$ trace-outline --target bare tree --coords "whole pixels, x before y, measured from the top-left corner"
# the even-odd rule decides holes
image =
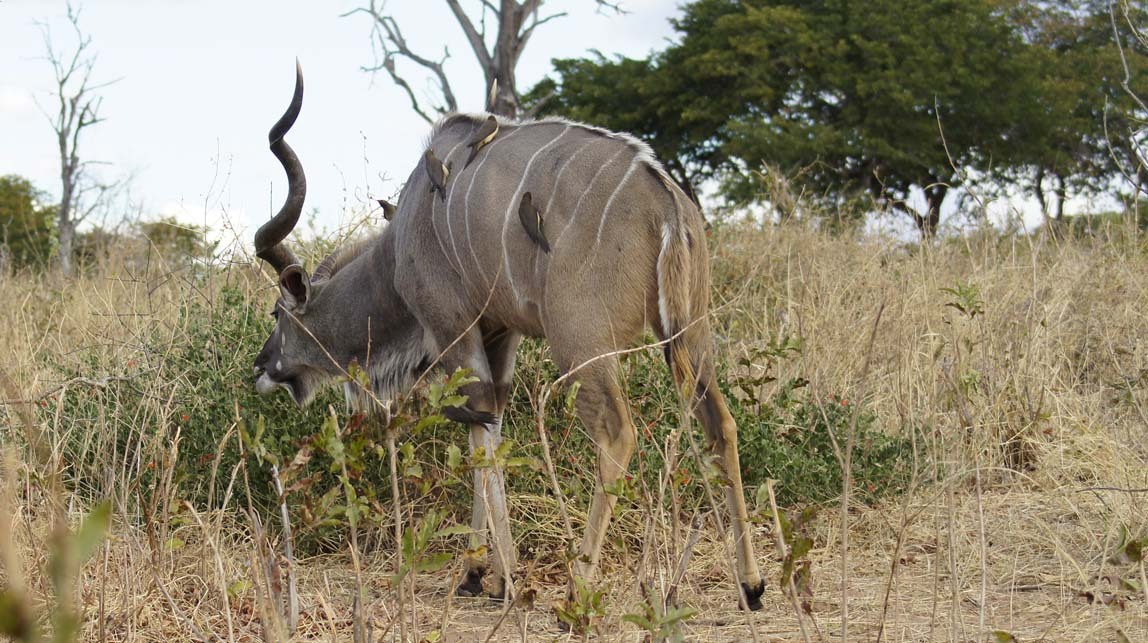
[[[465,35],[473,53],[484,74],[486,93],[486,111],[510,118],[518,117],[520,102],[516,78],[516,66],[536,29],[549,21],[565,16],[566,12],[557,12],[543,16],[540,11],[545,0],[480,0],[477,18],[463,8],[460,0],[445,0]],[[369,0],[369,4],[344,14],[365,13],[373,19],[371,36],[376,58],[376,64],[363,68],[373,73],[384,69],[396,84],[406,92],[416,113],[429,122],[446,113],[457,111],[457,100],[443,66],[451,54],[445,47],[440,58],[427,57],[413,51],[394,16],[387,12],[385,0]],[[436,100],[421,99],[396,67],[398,57],[426,69],[434,78],[440,97]],[[594,0],[598,10],[623,11],[618,4],[604,0]]]
[[[1139,215],[1140,199],[1148,194],[1148,119],[1148,103],[1132,86],[1134,75],[1128,59],[1134,54],[1148,51],[1148,36],[1142,23],[1145,18],[1143,3],[1131,3],[1127,0],[1109,2],[1109,11],[1114,39],[1122,62],[1123,76],[1120,82],[1122,88],[1134,105],[1134,113],[1128,120],[1128,134],[1125,145],[1117,145],[1109,134],[1109,105],[1105,105],[1105,132],[1111,156],[1116,160],[1122,155],[1130,158],[1132,162],[1117,163],[1125,177],[1134,188],[1132,212]],[[1123,35],[1121,26],[1126,26],[1128,36]],[[1125,46],[1125,36],[1131,43]],[[1138,52],[1125,50],[1138,48]]]
[[[57,105],[51,110],[43,108],[51,123],[56,137],[60,162],[61,195],[57,210],[58,260],[61,271],[68,276],[74,274],[73,250],[77,226],[105,205],[117,186],[92,180],[84,171],[91,162],[82,160],[79,153],[80,140],[84,131],[104,120],[100,115],[102,99],[97,92],[111,83],[93,83],[91,79],[97,57],[91,52],[91,37],[80,28],[80,9],[68,2],[67,17],[77,43],[70,54],[54,46],[50,29],[46,24],[40,24],[47,58],[53,70],[55,85],[52,95]]]

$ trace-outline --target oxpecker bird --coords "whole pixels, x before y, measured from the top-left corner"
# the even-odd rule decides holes
[[[448,163],[444,165],[434,154],[432,149],[428,149],[425,154],[424,158],[426,170],[431,182],[430,193],[438,191],[443,202],[445,202],[446,196],[445,185],[451,171],[451,167]]]
[[[471,152],[464,166],[464,168],[472,162],[482,148],[489,144],[497,135],[499,131],[499,125],[496,117],[491,115],[485,121],[468,144],[471,149]]]
[[[397,206],[383,199],[376,200],[383,210],[384,218],[387,221],[391,221],[397,211]]]
[[[545,253],[550,253],[550,247],[544,233],[544,224],[541,211],[532,203],[532,196],[530,192],[526,192],[523,196],[518,209],[519,219],[529,238],[539,245]]]

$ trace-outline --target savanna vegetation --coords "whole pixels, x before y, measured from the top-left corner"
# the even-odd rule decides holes
[[[376,418],[350,413],[336,389],[301,411],[284,395],[259,397],[251,382],[251,363],[270,329],[274,283],[242,247],[217,248],[204,229],[164,219],[76,229],[60,262],[59,201],[18,176],[0,182],[0,612],[0,633],[18,641],[254,640],[453,641],[493,640],[906,641],[1148,641],[1148,414],[1148,247],[1142,203],[1142,4],[1062,1],[806,2],[696,0],[674,22],[680,38],[646,60],[592,58],[554,61],[555,74],[521,97],[514,87],[490,98],[502,110],[560,114],[634,132],[649,141],[685,190],[711,186],[712,309],[722,383],[740,430],[740,458],[767,590],[762,613],[736,610],[732,549],[720,496],[725,484],[680,405],[658,346],[639,346],[622,360],[640,443],[630,474],[621,484],[600,580],[564,601],[569,568],[594,484],[593,447],[571,410],[579,390],[559,386],[544,342],[523,344],[500,449],[469,456],[466,432],[444,417],[467,373],[435,373]],[[504,603],[453,596],[465,560],[485,554],[470,543],[471,472],[481,466],[505,470],[518,558],[514,599]],[[988,203],[1034,196],[1047,224],[1036,231],[990,225]],[[922,235],[920,243],[865,232],[864,222],[908,214]],[[311,266],[343,238],[313,233],[297,243]],[[1072,216],[1065,202],[1091,198],[1102,215]],[[940,225],[946,199],[956,200],[954,225]]]
[[[849,640],[964,640],[995,629],[1025,640],[1139,639],[1145,635],[1143,487],[1148,487],[1143,417],[1148,249],[1135,229],[1111,227],[1065,239],[1012,237],[985,230],[923,248],[881,239],[730,221],[714,225],[715,312],[726,387],[740,425],[743,464],[770,586],[767,612],[747,615],[732,609],[728,553],[707,495],[722,485],[685,426],[657,348],[639,350],[626,359],[627,380],[642,438],[632,477],[623,487],[601,586],[586,589],[562,617],[597,637],[639,638],[643,629],[705,640],[832,638],[847,621]],[[436,379],[395,411],[391,430],[348,414],[333,394],[301,413],[284,397],[259,398],[250,386],[250,363],[269,325],[270,282],[248,262],[205,270],[154,262],[144,271],[130,272],[112,252],[71,283],[25,272],[4,279],[5,423],[5,632],[27,634],[50,613],[75,617],[85,639],[260,638],[293,622],[296,638],[350,638],[359,627],[387,640],[401,630],[412,640],[558,638],[551,604],[562,597],[567,556],[593,484],[590,445],[568,408],[571,391],[549,389],[554,373],[543,344],[524,348],[507,421],[508,447],[475,461],[466,456],[466,434],[436,412],[452,400],[452,380]],[[485,599],[453,599],[447,591],[468,551],[469,467],[502,466],[508,471],[515,538],[521,552],[520,599],[506,608]],[[108,526],[106,541],[89,534],[93,520]]]

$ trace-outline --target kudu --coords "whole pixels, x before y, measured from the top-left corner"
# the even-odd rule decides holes
[[[468,145],[488,116],[449,115],[433,128],[426,154],[405,182],[393,220],[376,236],[330,255],[309,276],[283,241],[298,221],[305,195],[305,177],[299,160],[283,138],[300,112],[303,88],[299,70],[291,106],[270,131],[271,148],[289,176],[286,203],[255,235],[256,253],[279,273],[274,330],[254,362],[257,389],[264,394],[285,387],[299,406],[307,403],[321,385],[339,380],[356,361],[369,376],[373,396],[384,401],[409,388],[428,368],[467,369],[479,380],[464,387],[467,406],[450,416],[469,425],[471,453],[482,446],[491,454],[500,441],[501,419],[510,390],[517,349],[523,336],[546,338],[558,369],[581,385],[575,400],[577,413],[598,450],[597,481],[574,575],[587,580],[594,574],[616,497],[608,492],[625,473],[636,446],[636,432],[621,385],[618,352],[636,343],[648,326],[663,341],[674,378],[685,392],[729,483],[725,491],[731,515],[742,606],[758,610],[764,586],[752,549],[738,459],[736,426],[715,383],[714,353],[707,315],[710,280],[701,213],[667,175],[646,145],[631,137],[564,120],[499,123],[498,133],[467,166]],[[491,595],[505,596],[515,559],[501,471],[475,467],[472,524],[477,544],[493,539]],[[518,209],[526,191],[546,219],[549,253],[529,238],[519,222]],[[453,164],[443,197],[430,191],[426,157]],[[457,591],[468,596],[482,593],[485,565],[475,562]],[[348,396],[363,398],[347,384]]]

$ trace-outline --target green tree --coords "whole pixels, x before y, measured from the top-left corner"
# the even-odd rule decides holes
[[[149,244],[162,256],[170,262],[184,263],[199,259],[209,258],[215,250],[216,242],[209,242],[206,237],[207,233],[206,227],[182,223],[171,217],[163,217],[158,220],[138,223],[136,227],[140,237]]]
[[[1131,90],[1141,96],[1148,95],[1145,79],[1148,63],[1143,52],[1129,45],[1135,41],[1127,23],[1119,13],[1114,26],[1108,1],[1058,0],[1054,2],[1025,0],[1019,3],[1012,15],[1028,45],[1027,66],[1038,84],[1019,144],[1021,153],[1016,164],[1003,170],[1002,179],[1017,184],[1037,198],[1048,223],[1061,222],[1069,194],[1093,194],[1112,189],[1114,180],[1122,177],[1144,184],[1147,177],[1140,177],[1133,133],[1145,116],[1136,101],[1123,90],[1124,66],[1116,40],[1117,34],[1125,43]],[[1124,4],[1135,17],[1143,18],[1148,9],[1143,1]]]
[[[13,268],[41,266],[50,258],[53,247],[54,231],[53,225],[54,209],[43,205],[44,195],[27,179],[16,175],[0,176],[0,253]]]
[[[963,184],[970,168],[978,176],[1014,162],[1027,103],[1034,93],[1020,30],[1008,20],[1011,4],[1001,0],[873,0],[863,3],[846,0],[781,1],[777,0],[699,0],[686,6],[682,17],[673,23],[681,39],[643,65],[630,61],[555,61],[559,77],[529,96],[537,101],[553,90],[557,98],[541,109],[586,118],[610,127],[638,126],[637,133],[650,138],[667,165],[683,167],[675,177],[721,177],[725,194],[739,203],[763,198],[748,172],[768,163],[790,173],[800,171],[809,193],[836,204],[859,198],[909,214],[925,236],[936,231],[943,202],[952,189]],[[587,87],[612,76],[616,79],[605,99]],[[915,188],[923,192],[927,203],[922,211],[909,206],[909,195]],[[618,94],[630,101],[630,110],[617,110]]]

